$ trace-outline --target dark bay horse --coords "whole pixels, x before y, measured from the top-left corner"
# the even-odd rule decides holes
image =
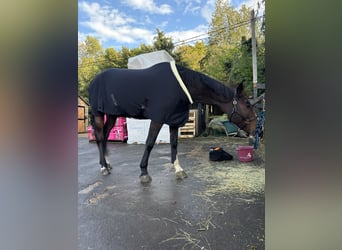
[[[152,179],[148,173],[147,169],[149,156],[163,123],[169,125],[171,150],[171,162],[175,168],[176,178],[180,179],[187,178],[186,174],[180,165],[177,157],[178,129],[188,121],[189,107],[192,102],[219,106],[221,110],[227,114],[230,121],[249,134],[253,136],[256,128],[257,116],[247,97],[243,93],[243,84],[239,85],[235,90],[206,75],[172,63],[164,62],[145,69],[108,69],[97,75],[89,86],[89,99],[91,108],[93,125],[100,158],[101,171],[103,175],[109,175],[112,168],[107,159],[107,140],[110,131],[113,127],[117,117],[130,117],[140,119],[151,119],[151,122],[143,156],[140,163],[141,174],[140,179],[142,183],[149,183]],[[108,119],[104,122],[104,114]]]

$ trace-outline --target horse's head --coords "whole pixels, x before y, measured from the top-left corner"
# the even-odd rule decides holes
[[[257,116],[252,105],[244,94],[243,91],[244,87],[241,82],[236,89],[232,101],[224,108],[226,113],[228,114],[228,118],[231,122],[235,124],[241,129],[248,133],[250,135],[254,136],[257,122]]]

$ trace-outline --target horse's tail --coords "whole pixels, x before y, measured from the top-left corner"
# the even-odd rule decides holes
[[[95,117],[93,113],[91,111],[90,113],[90,123],[93,128],[94,130],[95,128]]]

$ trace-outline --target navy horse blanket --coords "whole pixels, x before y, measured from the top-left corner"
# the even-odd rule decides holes
[[[98,74],[94,79],[88,88],[91,110],[93,115],[109,114],[121,117],[130,117],[138,119],[150,119],[158,123],[181,127],[187,122],[189,113],[189,105],[191,101],[185,93],[172,70],[169,62],[163,62],[144,69],[108,69]]]

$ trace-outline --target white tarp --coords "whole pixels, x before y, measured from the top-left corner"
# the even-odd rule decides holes
[[[157,51],[143,54],[142,54],[128,59],[128,69],[141,69],[150,67],[158,63],[176,61],[164,50]],[[151,120],[140,120],[131,118],[127,118],[128,141],[126,142],[129,144],[144,144],[146,140],[148,135],[149,127]],[[170,143],[170,139],[169,126],[164,124],[158,135],[157,140],[156,138],[156,143]]]
[[[150,122],[152,120],[146,119],[148,120],[142,120],[130,118],[127,118],[127,123],[128,137],[127,144],[145,144],[148,134]],[[161,129],[159,133],[155,143],[157,144],[164,143],[170,143],[170,139],[169,126],[165,124],[164,124]]]
[[[176,61],[164,50],[161,50],[152,52],[149,53],[141,54],[137,56],[129,58],[128,61],[128,69],[141,69],[150,67],[154,65],[155,64],[163,62],[167,62]]]

